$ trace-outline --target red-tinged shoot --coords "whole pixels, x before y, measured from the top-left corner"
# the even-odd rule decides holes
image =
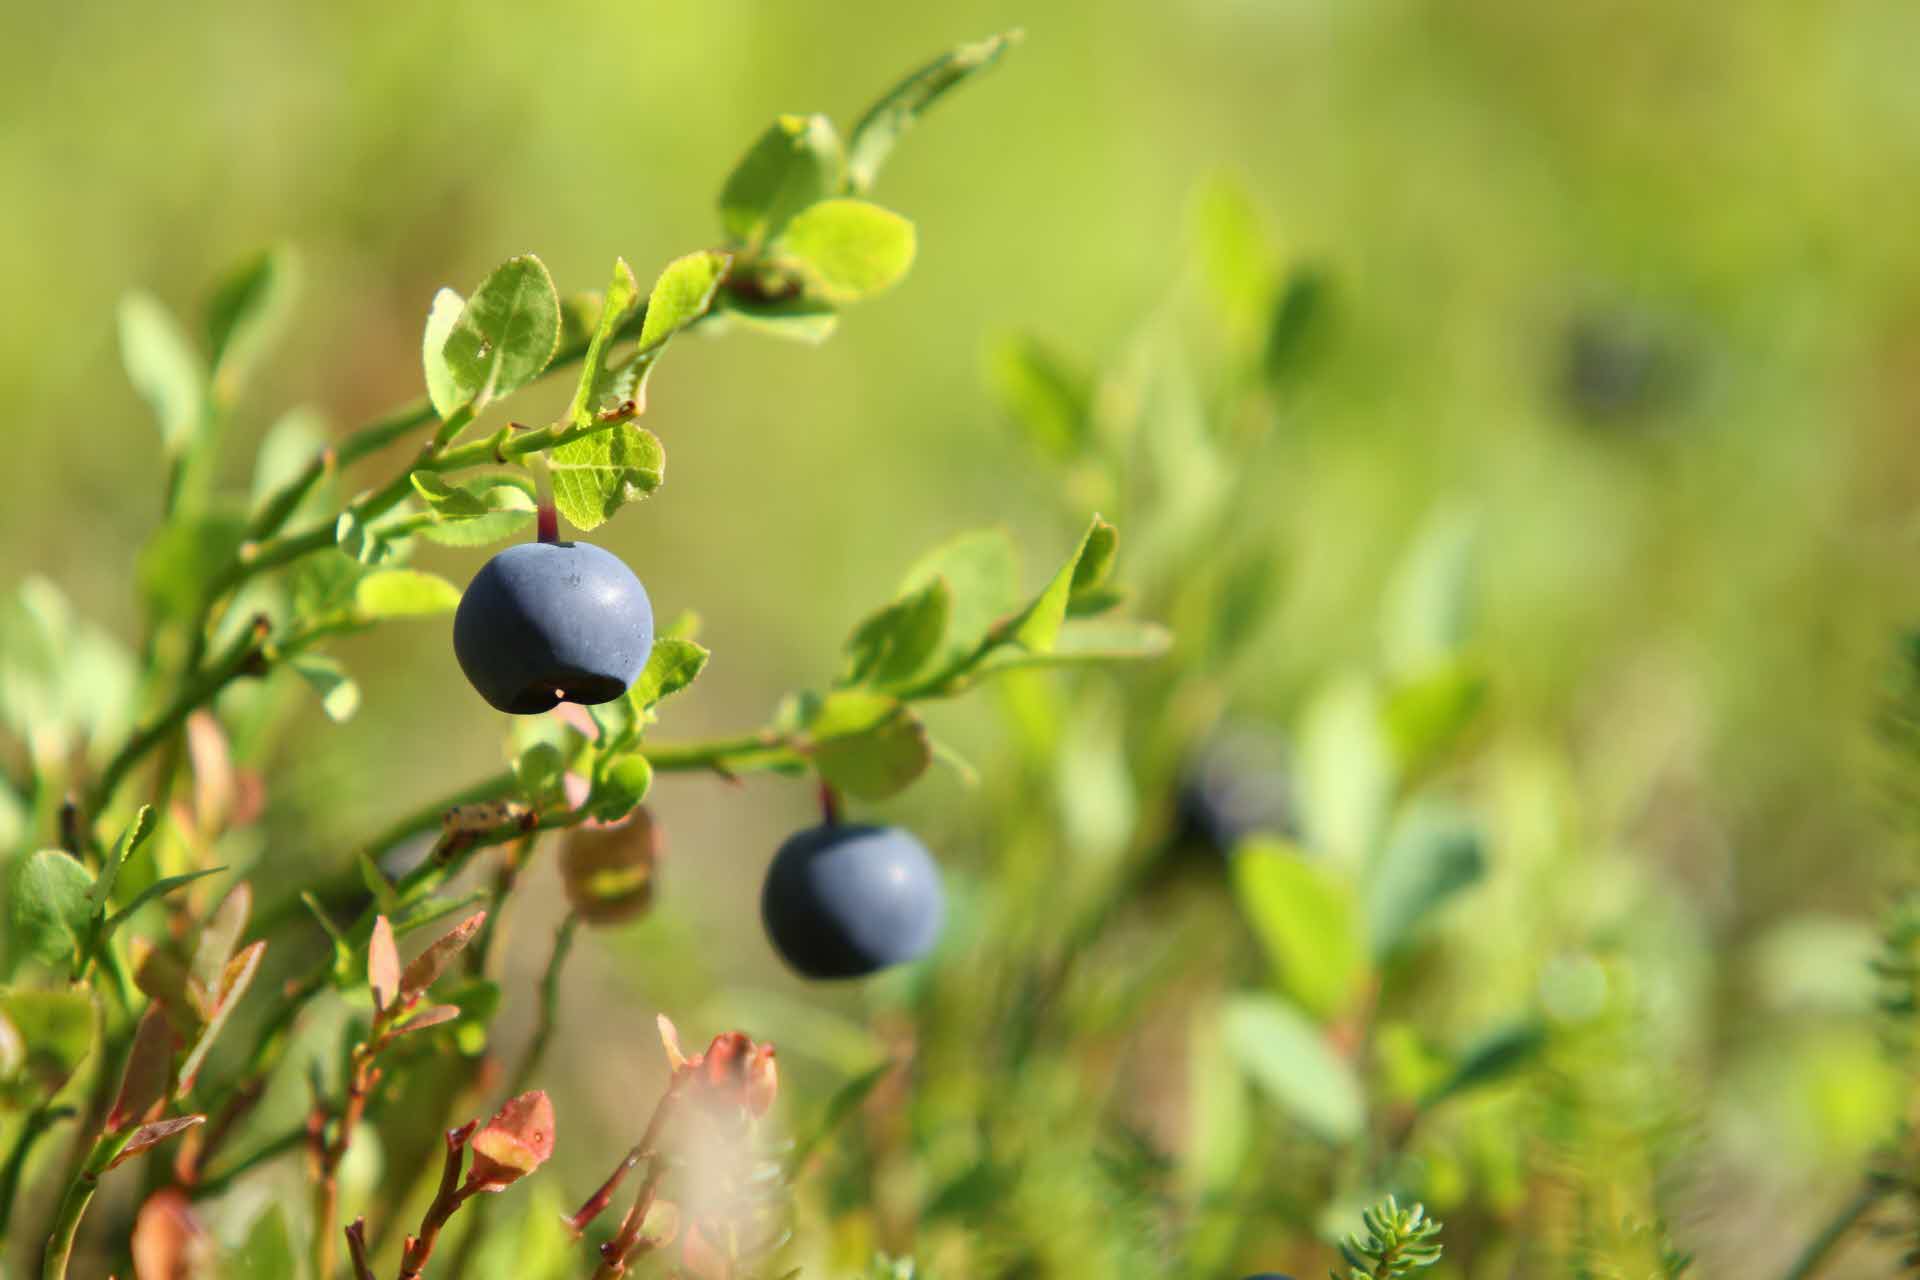
[[[471,1191],[498,1192],[540,1167],[553,1153],[555,1138],[555,1120],[552,1105],[544,1091],[534,1090],[511,1099],[471,1138],[472,1161],[466,1184]]]

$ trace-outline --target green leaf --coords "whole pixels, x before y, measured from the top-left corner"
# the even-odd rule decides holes
[[[589,342],[580,379],[566,419],[578,427],[591,423],[606,401],[609,376],[606,367],[606,358],[614,336],[632,311],[638,300],[638,284],[630,267],[623,258],[617,258],[614,267],[612,280],[603,298],[596,324]]]
[[[74,963],[86,934],[94,909],[91,894],[96,878],[78,860],[61,850],[40,850],[16,858],[10,885],[11,916],[11,940],[25,954],[48,965],[64,967]]]
[[[1398,825],[1369,872],[1367,915],[1372,952],[1376,960],[1385,960],[1411,941],[1418,927],[1447,899],[1478,882],[1486,873],[1480,833],[1468,817],[1445,806],[1430,803],[1415,807]]]
[[[104,932],[109,935],[141,908],[149,903],[194,881],[226,871],[227,867],[221,866],[161,878],[145,886],[122,908],[106,918]]]
[[[446,357],[445,348],[467,305],[458,292],[450,288],[442,288],[434,295],[424,330],[422,344],[422,359],[429,401],[440,418],[448,418],[466,402],[467,396]]]
[[[118,318],[122,361],[131,384],[156,417],[168,453],[181,454],[203,428],[207,375],[204,364],[170,312],[152,295],[137,292],[127,295],[120,303]]]
[[[282,329],[296,285],[297,263],[292,252],[282,246],[258,253],[237,266],[218,284],[207,306],[207,345],[210,352],[216,395],[230,403],[249,372]]]
[[[923,589],[936,578],[945,579],[951,594],[948,624],[935,669],[947,669],[976,653],[994,623],[1012,610],[1018,597],[1018,566],[1015,548],[1005,529],[993,528],[963,533],[930,551],[909,570],[897,594],[902,599]]]
[[[820,1120],[810,1132],[796,1143],[786,1160],[789,1177],[797,1176],[812,1152],[833,1135],[884,1079],[896,1069],[897,1063],[888,1060],[856,1076],[838,1089],[826,1105]]]
[[[1063,627],[1070,598],[1083,581],[1088,589],[1097,587],[1110,570],[1117,543],[1117,530],[1097,514],[1074,554],[1043,590],[1014,621],[1009,631],[1010,640],[1031,652],[1045,654],[1052,649]]]
[[[794,213],[837,192],[843,180],[845,160],[842,145],[832,123],[823,115],[788,115],[781,115],[754,143],[727,179],[718,204],[725,234],[741,242],[757,244],[778,234]]]
[[[829,694],[808,726],[809,752],[816,769],[828,783],[864,800],[883,800],[908,786],[931,764],[932,750],[924,725],[908,706],[889,697],[865,691],[845,690]]]
[[[1318,692],[1308,703],[1299,735],[1299,775],[1303,822],[1311,849],[1343,858],[1357,858],[1370,852],[1388,815],[1396,783],[1395,762],[1382,730],[1378,696],[1370,681],[1354,676],[1337,680]]]
[[[1328,316],[1333,304],[1333,280],[1327,271],[1317,266],[1305,265],[1294,269],[1273,302],[1262,359],[1262,369],[1269,383],[1277,388],[1286,386],[1311,365],[1328,327]]]
[[[532,744],[515,759],[514,768],[516,779],[528,803],[537,806],[559,791],[566,768],[566,763],[559,749],[552,743],[543,741]]]
[[[461,593],[451,582],[434,574],[410,569],[390,569],[373,572],[361,579],[355,587],[355,604],[357,612],[369,619],[385,619],[436,615],[454,610],[459,604]]]
[[[1366,965],[1358,909],[1351,886],[1311,862],[1295,847],[1279,839],[1261,839],[1241,847],[1232,858],[1232,877],[1236,897],[1272,964],[1278,985],[1302,1006],[1323,1019],[1342,1012],[1354,997]]]
[[[987,354],[987,378],[1005,413],[1024,430],[1031,441],[1045,453],[1064,460],[1078,455],[1087,444],[1091,433],[1092,379],[1085,371],[1072,365],[1064,356],[1031,335],[1008,334],[992,343]]]
[[[366,523],[351,508],[340,513],[335,526],[336,546],[356,564],[369,565],[397,562],[405,559],[411,548],[410,539],[390,528]]]
[[[623,818],[643,801],[650,787],[653,775],[652,766],[644,755],[630,754],[613,758],[603,770],[592,802],[594,816],[603,821],[616,821]]]
[[[1306,1129],[1332,1144],[1344,1144],[1360,1136],[1365,1122],[1364,1096],[1352,1066],[1335,1052],[1318,1028],[1285,1002],[1274,996],[1250,995],[1228,999],[1222,1012],[1225,1046],[1255,1085]]]
[[[520,475],[490,474],[458,485],[450,483],[433,471],[414,471],[410,478],[416,493],[425,500],[440,522],[421,528],[420,535],[443,546],[484,546],[515,534],[534,521],[536,506],[531,479]]]
[[[330,440],[325,418],[311,405],[300,405],[286,411],[268,428],[257,451],[249,498],[249,510],[256,512],[263,510],[270,500],[304,471],[310,463],[328,447]],[[313,496],[311,492],[293,514],[306,510]]]
[[[226,1280],[282,1280],[300,1274],[293,1234],[288,1226],[286,1208],[282,1203],[269,1199],[254,1220],[239,1248],[225,1255],[223,1274]]]
[[[871,297],[893,286],[907,273],[915,255],[915,233],[912,223],[893,212],[861,200],[841,198],[818,202],[793,218],[774,249],[801,272],[813,293],[830,303],[845,304]]]
[[[1023,33],[1016,29],[952,49],[908,76],[880,98],[860,118],[852,130],[847,150],[849,186],[855,193],[871,190],[879,171],[902,136],[945,93],[994,64],[1006,50],[1023,38]]]
[[[693,641],[671,637],[662,637],[656,641],[643,670],[630,689],[628,697],[637,709],[644,711],[691,684],[703,669],[710,655],[709,650]]]
[[[17,1093],[8,1091],[20,1103],[39,1103],[56,1094],[93,1050],[97,1025],[91,997],[84,989],[70,988],[58,990],[0,989],[0,1014],[17,1030],[26,1049],[26,1074]]]
[[[536,256],[512,258],[487,277],[466,304],[444,345],[443,354],[458,400],[478,408],[533,381],[545,370],[557,350],[560,328],[560,301],[548,271]]]
[[[1203,278],[1228,330],[1242,338],[1250,338],[1264,328],[1274,292],[1279,259],[1259,208],[1243,183],[1236,176],[1215,175],[1202,189],[1195,204],[1194,225]]]
[[[187,618],[195,615],[208,584],[232,559],[245,538],[245,521],[233,514],[211,514],[199,519],[171,522],[161,526],[140,553],[135,573],[145,598],[156,611],[169,618]]]
[[[342,722],[352,717],[360,705],[360,692],[357,685],[336,660],[322,654],[304,653],[290,659],[288,665],[308,683],[320,697],[322,707],[328,717],[336,722]]]
[[[1388,586],[1381,611],[1382,647],[1390,669],[1407,676],[1452,660],[1465,642],[1470,625],[1472,574],[1477,538],[1476,520],[1465,510],[1448,509],[1438,512],[1426,524],[1402,560]]]
[[[1497,1083],[1512,1076],[1536,1059],[1547,1044],[1546,1028],[1538,1022],[1525,1021],[1498,1028],[1474,1042],[1463,1052],[1450,1075],[1421,1099],[1421,1107],[1429,1107],[1455,1095]]]
[[[628,421],[550,450],[549,459],[556,508],[576,529],[590,531],[605,522],[626,502],[646,497],[663,482],[664,474],[664,451],[657,437]]]
[[[817,346],[831,336],[838,324],[838,313],[830,307],[801,298],[766,301],[743,298],[723,292],[716,301],[713,311],[719,331],[733,326],[788,341]]]
[[[732,262],[731,256],[723,252],[708,250],[688,254],[669,263],[658,277],[649,296],[639,344],[640,350],[647,351],[659,347],[676,334],[702,317],[707,311]]]
[[[631,743],[641,726],[641,713],[637,703],[633,701],[631,688],[627,695],[601,704],[587,706],[586,711],[598,730],[598,747],[602,753],[616,753]]]
[[[1389,694],[1382,712],[1387,737],[1403,773],[1414,774],[1427,767],[1458,741],[1478,717],[1485,704],[1489,680],[1478,664],[1464,658],[1427,667],[1417,676],[1396,685]]]
[[[190,970],[192,977],[209,991],[215,988],[246,928],[252,909],[252,890],[244,879],[233,886],[202,927],[193,952]]]
[[[845,685],[865,684],[878,689],[908,685],[926,666],[938,650],[952,610],[953,593],[945,577],[935,577],[914,592],[894,601],[859,624],[846,644],[846,666],[840,681]]]
[[[101,915],[109,902],[120,873],[128,857],[144,843],[155,829],[155,812],[150,805],[142,805],[131,822],[118,839],[103,864],[100,874],[89,893],[89,901],[95,915]]]

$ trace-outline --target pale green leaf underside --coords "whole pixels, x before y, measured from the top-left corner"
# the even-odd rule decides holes
[[[422,354],[424,372],[429,401],[442,420],[451,415],[464,401],[459,384],[447,362],[444,350],[466,304],[461,295],[451,288],[441,288],[433,298],[423,335]]]
[[[119,332],[123,363],[132,386],[153,412],[169,453],[183,450],[201,428],[208,376],[203,360],[166,307],[149,294],[138,292],[127,295],[119,306]]]
[[[623,423],[551,450],[549,458],[556,508],[571,524],[582,531],[590,531],[605,522],[626,502],[642,498],[657,488],[664,478],[664,450],[655,435],[631,423]]]

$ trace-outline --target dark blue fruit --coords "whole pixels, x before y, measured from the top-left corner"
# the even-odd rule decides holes
[[[653,615],[645,588],[622,560],[602,548],[579,542],[533,542],[508,547],[485,564],[464,592],[454,620],[454,645],[459,664],[478,692],[496,709],[515,714],[540,714],[564,700],[593,706],[621,697],[645,666],[653,644]]]
[[[1289,756],[1284,741],[1269,731],[1244,728],[1221,733],[1197,750],[1184,768],[1178,792],[1176,819],[1180,839],[1229,855],[1247,837],[1259,834],[1297,836],[1298,824]]]
[[[803,976],[820,979],[857,977],[920,958],[934,946],[944,918],[944,895],[936,864],[920,841],[901,828],[860,825],[827,825],[802,830],[785,841],[773,859],[762,892],[763,921],[772,943],[789,965]]]

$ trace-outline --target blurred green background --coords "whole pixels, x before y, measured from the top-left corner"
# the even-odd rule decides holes
[[[920,549],[961,528],[1004,522],[1029,550],[1029,582],[1065,551],[1087,512],[1009,427],[982,374],[984,343],[1017,329],[1102,363],[1150,330],[1204,364],[1221,339],[1193,314],[1195,192],[1222,171],[1253,194],[1282,260],[1324,267],[1333,299],[1310,369],[1292,381],[1249,491],[1249,526],[1272,532],[1280,605],[1218,695],[1237,717],[1290,727],[1328,681],[1371,660],[1383,589],[1434,511],[1470,511],[1478,533],[1474,604],[1492,701],[1467,777],[1496,811],[1512,774],[1548,768],[1577,799],[1582,878],[1540,871],[1518,820],[1490,856],[1540,872],[1465,907],[1522,931],[1543,885],[1671,908],[1669,981],[1697,996],[1671,1068],[1692,1081],[1670,1212],[1709,1275],[1776,1258],[1844,1192],[1886,1117],[1857,982],[1823,987],[1819,969],[1868,945],[1877,908],[1915,869],[1872,730],[1903,627],[1920,617],[1920,254],[1909,207],[1920,186],[1920,8],[1893,0],[1672,5],[1644,0],[1230,0],[824,5],[554,3],[527,5],[8,5],[0,9],[1,379],[15,483],[0,515],[1,578],[50,577],[87,613],[131,641],[140,625],[130,566],[159,514],[158,438],[117,366],[114,303],[137,285],[192,313],[208,281],[250,249],[286,240],[305,263],[292,329],[240,409],[228,480],[245,486],[252,442],[290,404],[312,403],[341,431],[419,393],[419,330],[436,287],[468,289],[504,257],[538,251],[566,292],[600,285],[616,253],[640,273],[717,238],[712,196],[738,154],[776,111],[827,111],[842,122],[905,69],[952,43],[1018,24],[1026,43],[920,126],[876,192],[918,223],[921,255],[904,286],[856,310],[818,351],[745,336],[682,345],[653,384],[647,422],[668,447],[667,486],[595,536],[637,567],[663,616],[697,608],[714,661],[659,732],[676,740],[760,724],[783,691],[828,680],[847,627],[887,594]],[[703,1043],[729,993],[775,991],[858,1027],[861,994],[802,992],[767,952],[753,904],[770,849],[812,810],[805,786],[667,778],[652,799],[670,837],[657,918],[587,949],[570,986],[554,1091],[584,1171],[618,1149],[582,1113],[619,1110],[629,1085],[565,1063],[612,1052],[657,1072],[651,1014],[665,1006]],[[501,764],[502,729],[450,663],[445,622],[341,646],[367,707],[344,727],[305,710],[268,817],[274,857],[333,869],[381,821]],[[963,861],[988,843],[1006,787],[973,791],[939,771],[894,811]],[[935,731],[988,763],[1004,730],[987,706],[934,710]],[[516,928],[516,981],[533,982],[559,895],[543,880]],[[481,556],[432,548],[423,563],[463,582]],[[515,400],[516,418],[561,410],[564,385]],[[797,1047],[794,1078],[845,1065]],[[367,481],[390,474],[406,445],[363,465]]]

